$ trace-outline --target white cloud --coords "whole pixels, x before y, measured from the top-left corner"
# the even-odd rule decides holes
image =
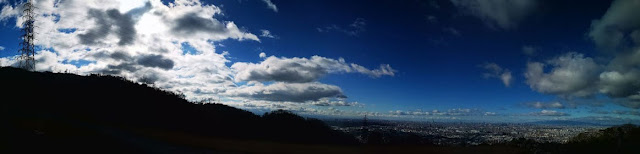
[[[601,69],[601,67],[590,58],[578,53],[568,53],[550,60],[545,63],[535,62],[529,62],[527,65],[527,69],[525,75],[527,84],[533,89],[539,92],[558,95],[569,98],[572,97],[584,97],[593,95],[597,90],[596,84],[598,79],[597,77]],[[550,72],[545,72],[545,66],[553,67]]]
[[[394,76],[396,71],[388,65],[382,65],[377,69],[371,70],[359,65],[353,63],[349,64],[343,58],[337,59],[339,60],[317,56],[313,56],[310,58],[300,58],[296,57],[292,58],[279,57],[272,56],[259,63],[247,63],[241,62],[233,64],[231,68],[236,72],[235,77],[235,81],[270,81],[291,82],[302,83],[315,81],[324,76],[330,73],[350,73],[355,72],[365,74],[374,77],[380,77],[384,75]]]
[[[631,108],[640,108],[640,79],[640,69],[636,68],[640,65],[640,48],[633,52],[619,54],[606,65],[602,65],[596,64],[594,60],[577,53],[568,53],[550,60],[544,63],[538,62],[528,62],[527,69],[525,75],[527,79],[526,83],[534,90],[542,93],[558,95],[564,98],[582,97],[582,98],[599,94],[603,94],[612,98],[614,103]],[[549,67],[551,70],[544,73],[545,67]]]
[[[527,107],[539,109],[564,109],[565,107],[562,103],[558,102],[547,102],[549,103],[541,102],[530,102],[522,104]]]
[[[640,108],[640,80],[636,80],[640,77],[640,18],[636,18],[640,11],[636,8],[640,7],[640,1],[632,0],[615,0],[605,14],[599,19],[593,21],[589,36],[599,48],[614,56],[614,58],[605,66],[605,70],[599,75],[600,83],[600,87],[599,91],[612,98],[616,98],[615,102],[620,105],[636,109]]]
[[[504,29],[512,29],[516,27],[518,23],[534,11],[537,5],[536,0],[491,0],[487,1],[483,0],[451,0],[452,3],[457,7],[468,12],[468,13],[477,17],[483,20],[488,26],[493,27],[497,26]]]
[[[275,12],[278,12],[278,9],[276,5],[270,0],[263,0],[263,3],[264,1],[267,5],[267,7]]]
[[[266,53],[262,52],[259,54],[260,59],[261,58],[266,58]]]
[[[136,7],[124,6],[118,0],[88,1],[66,1],[38,0],[33,2],[39,9],[36,18],[36,44],[50,50],[37,51],[36,57],[39,61],[36,66],[37,71],[47,71],[60,72],[67,71],[79,74],[101,73],[122,76],[130,80],[151,83],[155,86],[172,91],[181,91],[191,99],[197,99],[221,96],[227,89],[235,87],[232,77],[233,73],[226,63],[230,62],[227,58],[228,52],[216,52],[214,43],[226,39],[259,41],[256,35],[243,31],[231,21],[221,21],[216,19],[222,12],[220,8],[213,5],[203,4],[198,0],[177,0],[166,5],[159,0],[127,2],[134,3]],[[0,19],[4,19],[21,17],[19,6],[4,5],[2,9]],[[16,64],[15,57],[0,58],[1,66],[9,66]],[[183,54],[183,45],[188,45],[194,49],[194,53]],[[79,61],[88,63],[77,66],[72,64]],[[18,19],[16,26],[20,25],[22,21]],[[68,31],[59,31],[59,29],[68,29]]]
[[[0,21],[2,21],[12,17],[14,17],[20,13],[19,9],[20,10],[22,10],[22,6],[21,5],[17,6],[7,5],[5,4],[0,12]]]
[[[486,63],[480,66],[490,72],[488,72],[483,74],[484,77],[487,78],[497,78],[501,80],[506,87],[509,87],[511,83],[512,79],[511,71],[508,69],[504,69],[498,65],[494,63]]]
[[[529,62],[526,75],[527,83],[533,89],[539,92],[558,95],[562,97],[580,97],[591,96],[595,94],[603,94],[611,98],[611,102],[625,107],[637,109],[640,108],[640,68],[640,19],[635,16],[640,13],[636,8],[640,7],[640,1],[630,0],[615,0],[601,18],[593,21],[588,35],[599,48],[605,51],[606,56],[595,58],[603,63],[597,64],[591,58],[585,57],[581,54],[573,53],[566,54],[543,63],[539,62]],[[546,73],[542,70],[550,64],[551,72]]]
[[[569,116],[570,114],[565,113],[556,111],[554,110],[543,110],[539,112],[535,112],[529,114],[531,115],[538,116]]]
[[[278,37],[272,34],[269,30],[263,30],[265,29],[261,30],[261,34],[262,33],[260,36],[262,37],[271,38],[278,38]]]
[[[5,48],[6,47],[0,46],[0,51],[4,50]]]
[[[357,102],[348,102],[342,99],[334,100],[326,98],[319,99],[321,100],[311,102],[312,105],[319,106],[361,106],[363,105]]]

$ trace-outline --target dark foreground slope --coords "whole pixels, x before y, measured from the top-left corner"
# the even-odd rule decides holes
[[[178,140],[170,144],[141,136],[138,134],[155,135],[147,132],[168,132],[158,134],[186,134],[202,137],[211,137],[227,139],[256,140],[275,142],[287,142],[311,144],[332,144],[345,145],[357,143],[354,138],[331,129],[323,123],[317,120],[301,118],[288,112],[278,111],[261,117],[246,111],[220,104],[195,104],[187,101],[178,95],[129,81],[119,77],[95,75],[81,76],[71,74],[30,72],[14,68],[0,68],[0,101],[1,151],[30,152],[55,150],[85,152],[148,152],[172,150],[197,150],[183,147],[190,144],[183,140]]]

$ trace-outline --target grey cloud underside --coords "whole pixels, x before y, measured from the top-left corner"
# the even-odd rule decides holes
[[[131,17],[128,15],[121,14],[118,10],[113,9],[107,11],[108,16],[115,21],[115,25],[116,24],[118,28],[116,32],[117,36],[119,36],[120,39],[118,43],[120,45],[124,45],[131,44],[135,39],[136,33],[136,29],[134,28],[134,24],[135,24]]]
[[[153,84],[160,80],[160,76],[156,73],[152,71],[144,74],[140,76],[139,76],[137,81],[140,82],[148,84]]]
[[[123,61],[129,61],[133,60],[133,57],[127,52],[121,51],[117,51],[112,53],[108,53],[105,51],[101,51],[90,55],[90,57],[97,59],[102,59],[109,58],[114,60]]]
[[[97,60],[103,60],[110,59],[123,62],[118,65],[109,65],[108,68],[111,69],[118,69],[125,70],[133,72],[133,71],[137,70],[135,65],[140,65],[146,67],[151,67],[165,69],[165,70],[170,69],[174,67],[175,63],[174,61],[161,55],[146,55],[132,56],[126,52],[122,51],[116,51],[111,53],[107,53],[107,51],[102,51],[89,55],[93,58]]]
[[[267,71],[251,71],[249,77],[246,78],[246,80],[263,81],[282,81],[298,83],[311,82],[327,74],[328,72],[326,69],[318,66],[303,66],[297,63],[289,63],[277,68],[270,69]]]
[[[164,58],[163,56],[159,55],[144,55],[146,56],[142,56],[136,60],[137,63],[143,66],[150,67],[155,67],[163,69],[169,69],[173,68],[174,64],[174,62],[170,59]]]
[[[203,31],[203,32],[220,33],[226,33],[227,30],[224,24],[217,20],[212,18],[207,18],[201,17],[194,13],[190,13],[183,16],[175,20],[176,24],[172,27],[172,31],[180,34],[187,35],[195,34],[195,33]]]
[[[284,102],[296,102],[300,103],[310,101],[317,101],[323,98],[346,98],[341,89],[337,86],[329,85],[318,83],[275,83],[270,85],[265,86],[261,86],[241,87],[237,89],[230,90],[229,95],[235,97],[240,97],[251,98],[259,100],[273,101]]]
[[[137,56],[133,57],[125,52],[118,51],[110,54],[102,53],[95,54],[91,56],[98,60],[111,59],[121,61],[121,63],[117,64],[110,64],[105,68],[94,72],[98,73],[116,75],[122,74],[122,71],[135,72],[140,70],[144,67],[153,68],[158,68],[166,70],[174,68],[175,62],[172,60],[164,57],[160,55],[145,55]],[[143,80],[147,83],[152,83],[157,81],[158,77],[152,74],[151,75],[147,74],[144,79],[139,78],[138,80]]]
[[[94,29],[90,29],[87,33],[83,34],[79,34],[78,36],[82,44],[89,45],[96,44],[98,39],[100,39],[105,38],[110,31],[111,27],[111,25],[107,20],[104,14],[104,13],[99,10],[93,9],[92,9],[88,11],[89,18],[90,17],[91,17],[95,19],[97,25]]]
[[[127,45],[132,44],[135,39],[136,35],[135,22],[129,14],[122,14],[116,9],[110,9],[104,12],[100,10],[94,9],[90,9],[88,12],[90,18],[95,19],[97,26],[93,29],[88,30],[86,33],[78,35],[81,43],[87,45],[93,45],[99,43],[99,40],[104,38],[108,36],[113,31],[119,39],[118,45]]]
[[[637,16],[640,12],[640,1],[634,0],[615,0],[600,20],[594,20],[591,26],[591,30],[588,34],[597,46],[604,50],[613,51],[623,49],[634,43],[637,45],[640,43],[640,20]]]
[[[331,85],[322,84],[317,82],[318,79],[330,73],[358,73],[365,74],[374,78],[380,77],[384,75],[393,76],[396,71],[388,65],[382,65],[377,69],[371,70],[359,65],[345,62],[342,58],[338,59],[334,59],[317,56],[313,56],[310,58],[300,58],[296,57],[292,58],[270,56],[260,63],[235,63],[230,67],[237,73],[233,76],[235,81],[264,82],[274,81],[277,83],[266,86],[260,85],[256,85],[249,87],[241,87],[230,95],[236,97],[240,97],[251,98],[260,100],[284,102],[305,102],[314,101],[311,105],[322,106],[353,106],[358,103],[335,102],[327,102],[327,98],[346,98],[339,87]]]

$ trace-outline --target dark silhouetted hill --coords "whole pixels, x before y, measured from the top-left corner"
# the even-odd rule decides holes
[[[595,132],[584,132],[574,137],[567,143],[562,144],[558,143],[540,142],[530,139],[518,138],[520,139],[515,139],[506,144],[507,146],[518,147],[526,150],[532,153],[640,153],[640,127],[629,124],[611,127]]]
[[[180,95],[132,82],[120,77],[97,75],[82,76],[71,74],[44,72],[30,72],[15,68],[0,68],[0,93],[2,136],[0,148],[13,151],[46,150],[72,150],[105,149],[104,153],[119,152],[126,150],[139,150],[139,145],[156,146],[156,143],[148,143],[139,137],[130,133],[139,130],[151,130],[181,132],[201,136],[253,140],[265,140],[281,142],[332,144],[357,144],[356,140],[351,136],[332,130],[321,121],[301,117],[286,111],[276,111],[259,116],[247,111],[220,104],[195,104],[186,100]],[[136,143],[133,147],[129,143]]]
[[[625,125],[617,126],[608,128],[597,132],[588,132],[582,133],[573,138],[571,142],[567,144],[574,152],[585,153],[640,153],[640,127],[630,124]]]

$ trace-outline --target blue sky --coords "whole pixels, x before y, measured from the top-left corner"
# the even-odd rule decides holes
[[[140,79],[154,79],[150,84],[169,90],[186,93],[193,100],[211,98],[223,103],[257,112],[278,109],[288,109],[307,115],[321,115],[343,117],[358,117],[364,114],[393,119],[427,120],[431,119],[506,122],[545,120],[606,119],[621,122],[638,121],[640,117],[640,79],[640,62],[636,59],[623,59],[640,55],[640,20],[632,6],[640,6],[640,2],[631,0],[605,1],[552,1],[530,0],[467,1],[449,0],[417,1],[282,1],[278,0],[166,1],[152,1],[145,7],[146,1],[105,5],[89,4],[75,8],[80,12],[90,9],[107,11],[114,8],[133,21],[135,40],[125,45],[115,46],[124,26],[119,24],[128,18],[106,18],[112,28],[102,37],[92,38],[93,44],[82,43],[83,37],[97,27],[97,17],[78,18],[61,10],[65,2],[37,0],[47,14],[59,15],[62,20],[49,23],[58,29],[75,28],[79,30],[66,35],[46,34],[38,42],[46,51],[39,56],[50,63],[40,64],[38,71],[53,71],[72,70],[78,74],[101,73],[123,76],[135,81],[148,81]],[[17,54],[19,29],[16,25],[16,14],[11,15],[20,5],[13,1],[0,1],[3,7],[0,46],[4,47],[0,54],[5,59],[2,65],[13,65],[11,57]],[[154,22],[163,22],[170,30],[146,30],[145,24],[154,27]],[[58,43],[50,39],[68,37],[81,43],[77,44]],[[129,63],[113,58],[118,52],[125,53],[129,59],[139,63]],[[136,19],[134,12],[124,14],[134,7],[145,11]],[[152,20],[150,13],[162,14],[163,18],[176,20]],[[149,43],[156,37],[171,43],[157,44]],[[186,21],[190,15],[205,22]],[[110,55],[111,59],[98,58],[99,53]],[[204,83],[211,79],[217,79],[214,84]],[[310,78],[293,79],[302,74]],[[163,12],[162,7],[167,7],[172,11]],[[333,60],[329,65],[320,60]],[[171,77],[177,74],[181,75],[179,80]],[[316,87],[327,91],[312,91]],[[201,74],[208,71],[217,72],[213,74]],[[197,66],[216,66],[201,69]],[[286,68],[289,72],[277,72]],[[67,63],[74,60],[82,63]],[[158,50],[169,52],[152,52]]]

